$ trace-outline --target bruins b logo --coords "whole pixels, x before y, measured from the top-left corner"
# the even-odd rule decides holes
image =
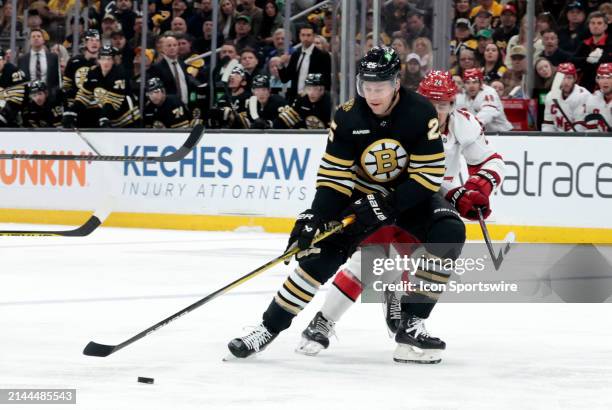
[[[361,164],[368,177],[377,182],[388,182],[398,177],[407,165],[407,153],[398,140],[388,139],[383,139],[375,142],[368,146],[364,151],[361,157]]]

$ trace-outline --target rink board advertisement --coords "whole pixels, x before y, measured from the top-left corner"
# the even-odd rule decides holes
[[[326,144],[326,134],[291,134],[207,133],[195,150],[182,160],[174,163],[89,163],[85,161],[50,161],[8,160],[0,161],[0,208],[7,210],[61,210],[92,211],[103,197],[112,196],[114,212],[121,213],[189,216],[243,216],[276,219],[289,219],[308,207],[314,195],[317,169]],[[506,160],[506,179],[492,201],[493,213],[490,224],[521,226],[590,228],[612,229],[612,219],[608,217],[612,194],[612,162],[608,154],[612,151],[612,139],[595,137],[489,136],[491,141]],[[97,150],[105,155],[167,155],[183,143],[188,133],[145,132],[84,133]],[[6,132],[0,140],[0,152],[92,152],[75,132]],[[1,220],[10,221],[10,212],[5,210]]]

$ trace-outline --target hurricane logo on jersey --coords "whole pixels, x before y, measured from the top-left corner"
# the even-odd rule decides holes
[[[373,143],[364,150],[361,159],[361,164],[368,177],[377,182],[388,182],[398,177],[407,165],[407,154],[405,150],[402,146],[399,141],[391,139],[382,139]]]

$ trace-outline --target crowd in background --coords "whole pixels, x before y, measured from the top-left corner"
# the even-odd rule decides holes
[[[327,128],[333,107],[330,89],[333,82],[332,59],[341,40],[333,37],[333,6],[320,6],[290,26],[292,40],[285,51],[288,34],[283,28],[284,0],[149,0],[146,45],[146,102],[144,112],[138,112],[143,18],[134,0],[82,1],[78,16],[79,54],[73,58],[75,0],[18,1],[16,32],[19,40],[17,50],[8,50],[13,2],[4,0],[0,14],[0,126],[131,127],[186,127],[198,122],[217,128]],[[500,99],[534,97],[539,103],[539,126],[546,123],[546,100],[558,67],[571,62],[575,84],[590,95],[600,87],[598,68],[612,58],[608,28],[612,18],[612,2],[580,0],[537,0],[535,27],[527,27],[526,1],[464,0],[444,0],[452,2],[454,10],[449,48],[451,74],[462,87],[468,71],[474,78],[474,68],[481,73],[480,83],[495,90]],[[441,29],[433,22],[433,0],[391,0],[383,3],[378,43],[393,47],[402,58],[401,83],[415,91],[420,81],[433,66],[432,31]],[[211,50],[213,1],[219,1],[217,66],[211,67],[210,56],[199,56]],[[533,89],[527,91],[527,33],[533,30],[535,82]],[[365,45],[359,33],[356,39],[359,54],[373,44],[373,11],[369,0],[367,8]],[[294,0],[292,14],[319,3],[313,0]],[[608,102],[612,94],[604,92],[604,102]]]

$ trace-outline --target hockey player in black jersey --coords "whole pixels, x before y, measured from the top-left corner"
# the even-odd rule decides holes
[[[400,61],[398,53],[387,47],[374,47],[360,60],[357,89],[359,96],[345,103],[337,110],[331,125],[327,146],[317,175],[317,189],[311,208],[299,214],[289,239],[288,248],[295,246],[300,250],[296,256],[299,265],[288,277],[264,313],[262,323],[245,336],[231,340],[228,347],[233,357],[244,358],[262,350],[284,330],[290,326],[293,318],[308,304],[321,285],[327,281],[362,241],[380,227],[392,223],[414,235],[425,245],[429,258],[456,258],[460,254],[465,238],[465,227],[456,211],[438,192],[445,172],[445,157],[436,109],[425,97],[400,87]],[[443,350],[445,343],[423,331],[423,319],[427,318],[435,303],[429,296],[416,293],[402,300],[402,317],[396,340],[398,344]],[[315,245],[311,244],[317,233],[327,230],[329,224],[351,214],[355,214],[355,222],[340,234],[336,234]],[[421,272],[445,282],[450,276],[443,272]]]
[[[22,113],[23,126],[30,128],[51,128],[61,126],[62,120],[62,105],[50,99],[47,86],[44,81],[38,80],[29,84],[28,89],[28,101]]]
[[[216,106],[211,110],[209,120],[209,127],[214,128],[249,129],[250,125],[247,116],[247,101],[251,96],[250,91],[245,88],[247,84],[245,69],[239,64],[233,68],[229,78],[225,93],[218,101]]]
[[[88,72],[97,65],[97,59],[101,45],[99,32],[95,29],[89,29],[84,34],[84,48],[83,53],[71,58],[66,65],[63,76],[63,83],[62,88],[64,96],[64,115],[68,117],[65,126],[70,124],[74,121],[75,115],[73,107],[78,90],[84,85]],[[78,126],[83,128],[90,127],[98,127],[98,122],[97,118],[86,116],[81,116],[77,122]]]
[[[18,127],[18,114],[23,108],[25,97],[25,85],[27,78],[25,73],[14,65],[6,60],[6,56],[4,50],[0,47],[0,127]]]
[[[109,46],[105,46],[99,51],[98,66],[88,71],[86,81],[78,91],[74,103],[73,112],[64,114],[64,126],[70,128],[75,125],[77,117],[93,117],[97,119],[99,127],[127,128],[137,126],[140,119],[140,114],[133,97],[130,86],[129,79],[123,68],[114,64],[114,58],[115,50]]]
[[[162,80],[156,77],[153,77],[147,81],[147,94],[148,100],[144,109],[144,120],[146,128],[182,128],[190,126],[191,118],[191,114],[185,105],[174,95],[167,95]]]
[[[328,129],[330,125],[332,106],[330,94],[325,91],[323,75],[316,73],[309,73],[305,81],[305,85],[304,94],[298,96],[292,104],[284,107],[274,125],[274,128],[283,129],[289,128],[298,129]]]
[[[278,95],[271,95],[270,80],[269,76],[262,74],[258,74],[252,80],[252,84],[251,89],[253,94],[249,99],[247,103],[248,118],[250,122],[250,129],[268,129],[273,127],[273,123],[278,117],[280,110],[287,104],[285,99]]]

